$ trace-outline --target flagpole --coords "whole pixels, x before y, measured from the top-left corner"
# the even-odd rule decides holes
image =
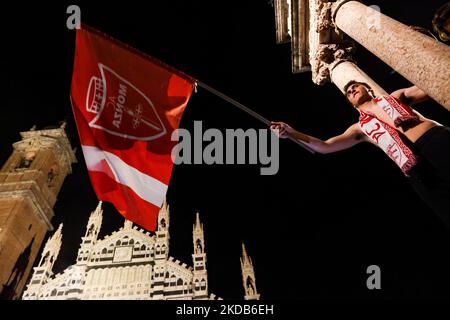
[[[235,106],[263,123],[268,126],[271,126],[271,121],[267,119],[261,115],[245,106],[237,101],[213,88],[200,81],[196,80],[196,84],[200,87],[221,98]],[[288,139],[289,139],[302,147],[311,153],[315,153],[315,151],[313,150],[303,142],[296,139],[290,135],[287,135]]]
[[[270,126],[272,122],[245,106],[228,96],[222,93],[200,81],[199,81],[180,71],[151,56],[140,51],[116,39],[85,24],[82,24],[82,29],[93,33],[105,39],[114,43],[119,46],[136,54],[143,58],[160,65],[161,67],[166,69],[176,74],[190,82],[194,82],[197,85],[237,107],[248,114],[262,122],[266,125]],[[292,137],[291,135],[286,136],[292,141],[299,145],[311,153],[315,153],[315,151],[313,150],[303,142]]]

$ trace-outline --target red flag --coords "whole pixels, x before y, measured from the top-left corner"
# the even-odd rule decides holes
[[[195,80],[168,66],[99,32],[83,25],[76,33],[76,48],[71,90],[72,106],[91,182],[99,199],[113,203],[117,210],[126,218],[153,232],[157,223],[157,215],[166,195],[173,165],[171,158],[171,151],[176,142],[171,141],[171,133],[179,127],[181,117],[193,90]]]

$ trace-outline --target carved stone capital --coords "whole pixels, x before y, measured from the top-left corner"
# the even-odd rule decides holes
[[[324,2],[323,0],[319,0],[319,2],[316,8],[317,24],[316,32],[319,33],[325,31],[329,29],[334,28],[333,20],[332,19],[332,10],[333,2]]]
[[[318,33],[326,31],[330,29],[335,29],[336,33],[340,33],[336,26],[335,22],[335,18],[337,13],[341,6],[350,1],[361,1],[359,0],[313,0],[316,2],[314,8],[315,8],[314,13],[316,17],[316,21],[317,23],[316,28],[316,32]]]
[[[342,61],[347,61],[352,60],[352,55],[356,49],[352,41],[347,41],[337,44],[320,44],[312,62],[313,82],[319,85],[322,85],[330,81],[331,81],[330,72],[336,65]]]

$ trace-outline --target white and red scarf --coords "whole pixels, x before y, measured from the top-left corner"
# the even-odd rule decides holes
[[[388,124],[378,119],[375,115],[359,110],[360,113],[359,124],[363,132],[373,141],[399,166],[403,173],[407,176],[412,167],[416,165],[418,158],[413,152],[402,140],[397,130]],[[390,96],[382,96],[373,100],[378,107],[379,107],[393,120],[396,127],[406,128],[420,121],[419,117],[409,107],[404,105],[396,99]]]

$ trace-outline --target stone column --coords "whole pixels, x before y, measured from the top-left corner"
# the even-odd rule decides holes
[[[450,58],[450,47],[414,30],[403,24],[357,1],[339,0],[334,5],[332,15],[336,27],[343,31],[411,82],[423,90],[431,97],[450,111],[450,78],[449,74]]]
[[[334,83],[345,96],[345,86],[352,80],[366,83],[371,86],[376,96],[385,95],[388,93],[353,62],[352,55],[355,48],[352,42],[344,41],[340,43],[330,44],[319,44],[316,48],[315,54],[310,61],[311,65],[313,82],[319,85],[322,85],[330,81]]]
[[[368,84],[373,90],[376,96],[385,95],[388,93],[372,79],[354,63],[350,61],[345,60],[341,60],[336,62],[333,66],[330,66],[330,70],[331,80],[340,90],[344,95],[346,94],[344,90],[345,86],[351,81],[354,80],[360,82],[364,82]]]

